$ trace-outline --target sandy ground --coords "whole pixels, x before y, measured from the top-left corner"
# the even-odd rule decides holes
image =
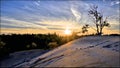
[[[36,50],[30,50],[22,51],[11,53],[9,57],[4,60],[0,61],[0,67],[13,67],[22,63],[27,62],[36,57],[39,56],[44,53],[48,51],[49,50],[34,49]]]
[[[75,40],[68,43],[48,52],[40,56],[34,57],[36,58],[31,59],[28,61],[23,62],[13,66],[14,67],[120,67],[120,37],[118,36],[88,36],[90,37],[86,37]]]

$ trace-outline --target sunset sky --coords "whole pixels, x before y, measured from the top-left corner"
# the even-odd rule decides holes
[[[0,21],[1,29],[1,34],[18,33],[16,34],[22,33],[20,34],[27,33],[31,33],[35,34],[40,33],[51,33],[55,32],[59,34],[64,34],[64,32],[67,28],[68,29],[72,31],[81,31],[81,27],[85,24],[90,24],[90,26],[94,28],[95,24],[94,26],[92,19],[91,21],[89,14],[88,16],[88,10],[89,10],[91,5],[96,4],[94,5],[98,5],[99,9],[99,11],[103,13],[105,17],[108,17],[108,21],[111,25],[111,27],[107,28],[105,28],[104,33],[119,33],[120,35],[119,28],[119,23],[120,25],[119,18],[120,20],[119,16],[120,10],[119,8],[120,2],[119,0],[64,0],[45,0],[32,0],[28,1],[22,0],[18,1],[16,0],[12,1],[8,0],[9,1],[5,0],[7,1],[1,1],[1,23]],[[95,31],[90,28],[89,31],[89,33],[95,33]]]

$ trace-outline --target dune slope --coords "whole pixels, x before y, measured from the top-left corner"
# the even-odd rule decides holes
[[[119,59],[120,55],[120,37],[118,36],[91,36],[87,37],[84,37],[70,42],[57,48],[55,48],[55,49],[48,52],[42,55],[32,59],[29,61],[16,65],[15,67],[120,67],[120,63]]]

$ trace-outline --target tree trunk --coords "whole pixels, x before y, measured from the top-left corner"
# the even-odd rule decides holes
[[[97,36],[99,33],[99,31],[98,24],[96,24],[97,32]]]
[[[103,34],[102,33],[102,18],[100,18],[100,27],[99,25],[100,29],[99,35]]]

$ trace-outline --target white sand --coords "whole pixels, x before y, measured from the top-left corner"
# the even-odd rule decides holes
[[[25,62],[27,62],[36,57],[41,55],[42,54],[48,50],[44,50],[36,49],[35,50],[31,50],[21,51],[13,53],[11,53],[9,57],[4,60],[0,61],[0,67],[13,67],[17,65],[21,64]]]
[[[30,61],[19,64],[14,67],[120,67],[120,58],[119,60],[120,54],[120,37],[118,36],[88,36],[90,37],[86,37],[75,40],[59,47],[42,55],[32,59]]]

